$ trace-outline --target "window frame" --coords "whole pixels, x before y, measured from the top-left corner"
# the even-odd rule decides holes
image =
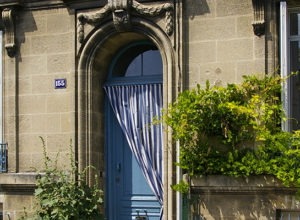
[[[105,84],[106,85],[116,85],[114,84],[122,85],[143,84],[160,84],[163,80],[163,74],[158,74],[139,76],[134,76],[114,77],[112,75],[113,69],[116,64],[117,66],[118,59],[122,54],[130,48],[136,46],[141,45],[152,45],[156,47],[151,41],[147,41],[143,40],[144,41],[139,41],[132,43],[129,44],[121,49],[113,59],[110,65],[107,80]],[[158,52],[160,53],[160,52],[157,47]]]
[[[282,94],[281,99],[282,97],[283,108],[286,114],[287,119],[292,117],[291,100],[291,81],[289,77],[291,70],[291,59],[290,54],[291,50],[290,48],[291,42],[296,41],[300,41],[300,33],[297,35],[290,35],[290,14],[296,12],[300,13],[300,7],[289,7],[285,1],[281,1],[280,4],[280,55],[281,77],[286,80],[282,84]],[[282,121],[282,130],[292,132],[291,125],[289,120]]]

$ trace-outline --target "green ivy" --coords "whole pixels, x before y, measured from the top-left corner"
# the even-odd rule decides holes
[[[101,213],[101,207],[103,203],[102,197],[103,193],[98,186],[98,179],[95,175],[95,184],[90,187],[86,181],[86,176],[87,168],[83,172],[79,172],[74,159],[74,154],[70,145],[71,152],[70,155],[70,164],[71,170],[66,171],[58,169],[57,165],[58,153],[55,160],[53,162],[47,155],[44,140],[41,138],[43,144],[44,166],[43,170],[38,172],[37,187],[34,194],[35,200],[35,206],[33,213],[29,214],[24,209],[24,216],[20,219],[27,220],[78,220],[83,219],[90,220],[98,219],[100,220],[105,218]]]
[[[235,177],[268,174],[273,175],[283,182],[285,186],[300,187],[300,131],[288,132],[282,131],[281,126],[282,120],[286,120],[280,99],[282,78],[266,75],[261,76],[251,75],[245,76],[242,84],[228,84],[225,88],[210,85],[208,81],[204,90],[198,85],[197,89],[183,91],[178,97],[177,101],[170,105],[164,112],[163,121],[171,128],[174,140],[180,141],[180,161],[177,165],[181,167],[186,174],[198,176],[212,174],[230,175]]]

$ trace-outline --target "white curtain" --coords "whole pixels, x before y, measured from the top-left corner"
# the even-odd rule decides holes
[[[162,165],[162,152],[163,140],[162,136],[163,132],[161,124],[152,124],[154,118],[160,119],[163,103],[162,84],[147,84],[145,85],[132,85],[110,86],[105,86],[104,88],[106,92],[113,110],[124,134],[142,172],[160,204],[163,205]],[[163,214],[162,212],[163,208],[161,210],[161,220]]]

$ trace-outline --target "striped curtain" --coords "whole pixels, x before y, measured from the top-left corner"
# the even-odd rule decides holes
[[[162,107],[163,105],[162,84],[147,84],[145,85],[132,85],[110,86],[105,86],[104,88],[106,92],[113,110],[124,134],[142,172],[162,207],[163,203],[162,166],[162,145],[163,147],[162,139],[162,124],[153,124],[153,119],[156,117],[160,119]],[[161,220],[162,218],[162,208],[161,210]]]

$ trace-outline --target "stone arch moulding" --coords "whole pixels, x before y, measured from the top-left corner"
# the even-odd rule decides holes
[[[77,105],[78,109],[77,113],[78,129],[78,152],[79,168],[82,169],[87,166],[91,165],[105,172],[104,164],[99,168],[96,155],[100,154],[99,158],[105,160],[104,151],[105,142],[104,137],[95,138],[100,133],[104,133],[104,124],[98,131],[96,135],[94,130],[98,123],[104,123],[104,107],[104,102],[99,103],[99,100],[104,100],[104,92],[102,86],[106,79],[110,62],[117,50],[126,44],[131,43],[127,39],[136,40],[147,39],[152,41],[157,47],[161,53],[163,65],[163,77],[164,107],[167,107],[168,103],[172,102],[177,92],[176,85],[176,76],[175,53],[169,38],[161,28],[149,21],[141,18],[133,17],[131,20],[131,31],[119,33],[116,29],[113,21],[109,21],[95,28],[91,35],[82,46],[78,55],[78,94]],[[171,174],[175,172],[173,157],[174,151],[171,141],[171,135],[164,133],[164,155],[163,159],[164,163],[164,176],[163,180],[164,186],[164,214],[168,217],[168,211],[172,213],[173,199],[174,194],[169,186],[175,183],[175,177]],[[87,178],[92,181],[90,172]],[[102,157],[100,152],[96,152],[101,147]]]

